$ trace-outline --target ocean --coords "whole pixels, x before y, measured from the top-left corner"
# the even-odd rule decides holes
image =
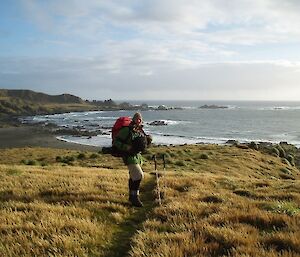
[[[236,140],[240,142],[263,142],[278,143],[282,141],[287,142],[300,148],[300,102],[265,102],[243,101],[132,101],[128,101],[132,104],[139,104],[146,103],[150,106],[156,107],[160,105],[164,105],[168,107],[179,107],[182,109],[142,111],[145,131],[153,136],[153,143],[158,144],[190,144],[203,143],[224,144],[229,140]],[[29,117],[25,118],[24,122],[36,123],[35,122],[53,123],[63,128],[79,128],[91,131],[101,130],[103,133],[92,137],[82,137],[66,135],[59,136],[58,139],[81,144],[97,146],[109,146],[111,143],[110,128],[118,117],[123,116],[132,116],[135,111],[97,111],[93,112],[76,112],[60,114]],[[226,108],[218,109],[208,109],[198,108],[206,104],[209,105],[226,106]],[[158,126],[151,126],[150,123],[154,121],[163,121],[168,125]]]

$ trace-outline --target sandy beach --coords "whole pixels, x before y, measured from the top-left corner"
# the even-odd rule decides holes
[[[28,147],[44,147],[65,149],[69,149],[87,151],[98,151],[101,149],[98,147],[88,146],[61,141],[55,138],[58,135],[53,135],[50,131],[46,130],[41,127],[37,125],[33,126],[29,126],[11,127],[4,128],[0,128],[0,148],[5,148]]]

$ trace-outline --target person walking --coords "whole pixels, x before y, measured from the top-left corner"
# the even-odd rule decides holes
[[[143,171],[141,167],[143,163],[143,158],[141,152],[146,148],[147,144],[151,144],[151,137],[145,134],[143,130],[143,120],[140,112],[135,113],[129,126],[125,127],[122,127],[116,136],[114,141],[113,146],[123,153],[122,156],[124,164],[127,165],[129,173],[129,179],[128,183],[129,191],[129,200],[133,206],[142,208],[143,204],[140,199],[139,194],[139,190],[141,182],[144,176]]]

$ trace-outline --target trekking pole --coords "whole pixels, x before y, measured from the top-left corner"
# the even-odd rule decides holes
[[[152,159],[154,160],[155,172],[156,176],[156,180],[157,192],[159,205],[161,205],[161,199],[160,192],[159,181],[159,177],[157,167],[157,162],[156,155],[153,155]]]

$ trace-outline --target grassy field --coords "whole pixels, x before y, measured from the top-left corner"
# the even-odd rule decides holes
[[[241,149],[233,146],[195,145],[193,146],[167,146],[154,147],[144,154],[145,160],[144,168],[145,176],[141,191],[144,208],[132,208],[128,203],[127,182],[128,174],[120,159],[99,153],[39,148],[0,149],[0,256],[167,256],[300,256],[300,171],[280,158],[250,149]],[[158,157],[160,178],[159,183],[162,205],[158,205],[158,198],[152,158],[153,153]],[[164,171],[161,158],[164,153],[167,166]]]

